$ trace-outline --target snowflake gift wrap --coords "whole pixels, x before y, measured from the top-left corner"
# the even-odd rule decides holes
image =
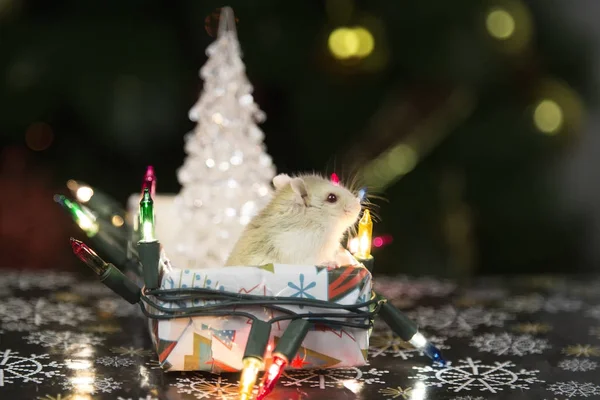
[[[161,289],[207,288],[224,292],[323,300],[342,305],[362,304],[371,298],[372,288],[371,274],[363,265],[344,266],[336,268],[271,264],[258,267],[241,267],[182,269],[172,267],[166,260],[162,265],[168,266],[161,271]],[[222,317],[200,316],[165,319],[149,319],[151,336],[158,355],[160,365],[167,371],[189,371],[234,372],[243,369],[242,361],[252,322],[248,318],[236,315]],[[298,369],[355,367],[367,364],[370,330],[355,328],[340,328],[318,323],[314,323],[301,345],[295,359],[290,360],[290,367]],[[239,306],[235,310],[248,312],[262,320],[268,320],[283,314],[267,308],[254,306]],[[273,348],[290,322],[286,320],[272,323],[269,349]],[[158,305],[170,308],[200,306],[212,300],[187,300],[174,303],[157,301]],[[322,309],[307,306],[285,305],[288,310],[301,314],[322,312]],[[149,311],[156,312],[147,305]]]

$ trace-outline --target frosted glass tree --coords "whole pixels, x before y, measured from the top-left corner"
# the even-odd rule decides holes
[[[189,118],[197,123],[195,130],[187,135],[185,141],[186,160],[178,172],[178,179],[183,188],[175,199],[179,224],[175,259],[188,261],[186,267],[195,268],[222,266],[246,224],[269,200],[271,193],[271,181],[275,174],[275,169],[263,143],[264,135],[256,124],[265,120],[265,115],[254,102],[252,94],[253,89],[246,75],[236,31],[233,13],[230,8],[222,8],[217,39],[207,49],[208,60],[199,73],[204,82],[204,87],[199,99],[189,112]]]

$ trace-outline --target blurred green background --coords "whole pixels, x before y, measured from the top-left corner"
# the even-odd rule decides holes
[[[520,0],[393,1],[389,0],[200,1],[132,0],[78,1],[0,0],[0,134],[4,143],[0,175],[1,249],[6,266],[49,267],[72,260],[65,237],[73,228],[51,198],[71,178],[84,180],[123,201],[137,190],[146,165],[156,166],[160,192],[178,192],[176,172],[184,161],[183,136],[195,126],[186,116],[203,86],[197,72],[206,60],[205,49],[214,40],[220,8],[228,4],[236,11],[238,33],[256,103],[268,114],[264,129],[268,151],[280,172],[315,170],[351,175],[359,171],[382,196],[374,236],[392,237],[392,243],[374,250],[378,272],[455,275],[589,271],[597,268],[598,207],[589,188],[598,184],[589,173],[599,167],[591,140],[598,92],[596,65],[599,29],[593,29],[594,1]]]

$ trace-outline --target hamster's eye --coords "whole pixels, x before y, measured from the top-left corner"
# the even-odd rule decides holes
[[[327,202],[332,203],[338,202],[337,201],[337,196],[335,194],[331,193],[330,193],[327,198]]]

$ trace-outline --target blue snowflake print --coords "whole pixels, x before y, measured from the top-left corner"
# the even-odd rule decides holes
[[[315,296],[311,295],[312,294],[307,293],[308,290],[313,288],[316,286],[316,282],[312,282],[305,286],[304,285],[304,274],[299,274],[299,282],[300,286],[298,286],[292,282],[288,282],[288,286],[293,289],[298,291],[290,296],[292,297],[307,298],[311,299],[315,299]]]

